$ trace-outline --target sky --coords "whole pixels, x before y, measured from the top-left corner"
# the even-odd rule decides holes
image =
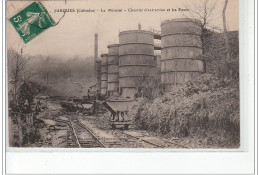
[[[142,26],[142,30],[160,30],[160,25],[162,21],[170,19],[179,18],[187,15],[188,17],[189,12],[170,11],[168,12],[128,12],[129,9],[185,9],[187,3],[191,2],[191,0],[83,0],[79,1],[75,0],[59,1],[44,1],[42,2],[52,17],[56,22],[62,17],[63,13],[61,12],[55,12],[55,9],[74,9],[76,12],[67,12],[58,25],[52,27],[45,31],[25,45],[9,21],[6,22],[7,32],[7,47],[17,50],[23,49],[24,54],[29,55],[39,55],[55,57],[66,59],[76,57],[84,58],[89,57],[93,57],[94,53],[94,34],[98,32],[99,40],[99,55],[107,52],[107,45],[111,44],[118,43],[118,36],[120,31],[131,30],[137,30],[139,21]],[[228,31],[239,30],[238,17],[238,0],[229,0],[226,13]],[[8,19],[32,2],[30,1],[7,1],[7,19]],[[222,11],[224,4],[224,0],[218,0],[213,16],[214,18],[212,25],[214,25],[222,28]],[[77,13],[77,9],[95,9],[96,13],[88,12],[83,12]],[[124,12],[108,12],[108,9],[122,9]],[[107,11],[101,13],[101,9]],[[194,2],[198,2],[199,0],[193,1]]]

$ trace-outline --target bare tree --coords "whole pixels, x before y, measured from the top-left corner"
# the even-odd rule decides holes
[[[38,72],[34,71],[32,67],[30,65],[30,58],[25,56],[23,56],[23,49],[20,49],[20,53],[12,49],[9,49],[7,54],[8,62],[8,76],[9,82],[12,86],[11,90],[12,98],[13,101],[16,105],[18,99],[17,99],[19,95],[19,90],[22,84],[22,83],[30,81],[34,76],[38,74]]]
[[[22,80],[26,78],[26,71],[25,69],[28,62],[28,60],[24,57],[22,55],[23,51],[21,48],[20,54],[14,50],[10,49],[8,51],[8,68],[10,81],[9,79],[9,82],[14,85],[13,86],[12,92],[13,96],[13,100],[16,104],[17,100],[18,94],[19,85],[20,86],[22,82]]]
[[[214,15],[217,3],[217,0],[204,0],[202,1],[193,1],[189,3],[185,4],[185,7],[190,10],[189,11],[188,15],[186,14],[182,14],[186,17],[189,17],[201,21],[196,23],[201,29],[200,39],[201,39],[202,50],[202,54],[205,54],[205,48],[207,44],[205,38],[208,32],[207,28],[209,27],[214,19]],[[196,32],[195,34],[197,34]]]
[[[213,73],[217,67],[225,69],[214,73],[227,75],[227,65],[228,63],[224,61],[221,66],[218,60],[222,60],[222,58],[226,58],[228,61],[231,55],[229,41],[226,24],[226,18],[225,14],[228,2],[228,0],[224,0],[224,7],[222,12],[217,10],[216,8],[220,1],[214,0],[203,0],[201,1],[193,1],[184,6],[189,9],[189,13],[184,14],[185,17],[193,18],[202,22],[197,24],[201,29],[200,37],[202,50],[202,55],[198,55],[197,58],[203,61],[204,68],[204,72],[208,71],[208,70],[213,69]],[[216,18],[223,18],[223,25],[224,33],[221,27],[214,26]],[[216,60],[219,65],[216,65]],[[205,67],[209,67],[207,70]],[[225,79],[225,76],[222,77]]]
[[[229,61],[230,57],[229,46],[229,42],[227,32],[226,20],[226,16],[225,14],[228,3],[228,0],[225,0],[225,1],[222,14],[223,20],[224,37],[226,48],[226,59],[228,59]]]
[[[222,12],[216,10],[217,2],[216,0],[203,0],[199,2],[192,1],[189,6],[189,11],[188,15],[193,18],[200,20],[201,22],[200,26],[202,31],[200,36],[202,44],[202,52],[201,59],[204,63],[204,69],[207,62],[207,67],[212,67],[208,69],[211,69],[221,76],[222,79],[225,80],[232,76],[232,75],[236,73],[232,73],[232,68],[234,68],[234,72],[237,72],[235,64],[233,64],[231,60],[230,62],[230,58],[233,57],[231,49],[235,45],[230,43],[232,39],[230,38],[235,37],[228,33],[226,21],[226,11],[228,4],[228,0],[225,0]],[[220,28],[213,25],[213,21],[217,18],[222,18],[223,26],[223,30]],[[226,60],[222,60],[223,57]],[[209,62],[214,61],[211,63]]]

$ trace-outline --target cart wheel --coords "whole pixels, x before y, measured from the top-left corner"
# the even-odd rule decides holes
[[[112,126],[112,129],[116,129],[116,125],[114,124],[110,125]]]
[[[129,125],[125,124],[127,125],[124,125],[124,129],[127,130],[129,129]]]

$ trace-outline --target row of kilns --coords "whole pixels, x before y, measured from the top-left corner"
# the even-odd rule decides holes
[[[140,30],[132,30],[128,31],[120,32],[119,37],[119,81],[120,93],[122,97],[128,97],[133,98],[136,93],[142,90],[139,88],[145,87],[149,87],[151,82],[150,80],[154,66],[154,36],[152,32]]]
[[[189,81],[203,73],[204,69],[203,62],[195,58],[202,53],[202,44],[200,36],[201,34],[200,21],[186,18],[181,18],[179,19],[169,20],[162,22],[161,27],[161,56],[159,55],[154,56],[154,33],[142,30],[133,30],[121,32],[119,34],[119,44],[108,45],[108,54],[103,54],[102,59],[101,94],[111,96],[119,94],[123,97],[128,97],[133,98],[135,94],[139,92],[144,88],[153,86],[153,78],[156,73],[161,75],[161,84],[171,87],[172,85],[179,84]],[[161,71],[156,71],[155,67],[159,67]]]
[[[162,45],[161,56],[161,84],[173,86],[172,85],[183,83],[191,80],[199,75],[203,72],[203,62],[195,58],[202,53],[202,44],[200,36],[201,34],[201,30],[200,25],[197,25],[201,22],[196,20],[186,18],[177,19],[169,20],[162,22],[161,27],[161,35],[162,33],[161,41]]]

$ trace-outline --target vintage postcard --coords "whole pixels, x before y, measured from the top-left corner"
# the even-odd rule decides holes
[[[8,0],[6,4],[6,23],[8,106],[7,127],[9,148],[138,148],[161,149],[239,149],[241,145],[240,108],[239,44],[239,0],[133,0],[129,1],[115,0],[97,0],[75,1],[65,0],[33,1]]]

